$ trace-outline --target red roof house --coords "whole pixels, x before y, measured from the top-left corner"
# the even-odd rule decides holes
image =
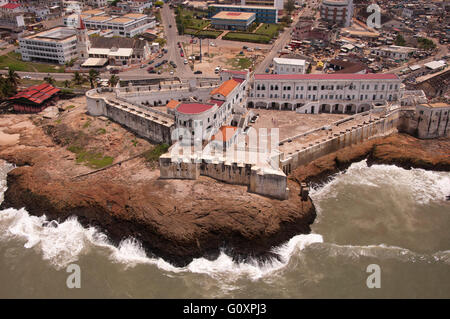
[[[19,92],[14,96],[9,98],[13,105],[15,111],[19,112],[30,113],[37,113],[43,110],[57,98],[57,94],[60,90],[47,83],[42,84],[33,86]]]

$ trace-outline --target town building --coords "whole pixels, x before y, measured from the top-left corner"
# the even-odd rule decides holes
[[[19,49],[23,61],[38,61],[51,63],[64,64],[70,60],[78,57],[76,29],[69,27],[56,27],[51,29],[21,38],[19,40]]]
[[[293,29],[292,34],[292,39],[296,41],[311,40],[313,41],[318,40],[329,42],[332,36],[333,32],[322,25],[315,26],[313,20],[299,20]]]
[[[152,51],[151,47],[147,41],[132,38],[102,37],[91,37],[90,40],[91,46],[89,50],[89,59],[97,59],[99,58],[111,65],[118,65],[122,66],[124,65],[139,64],[150,58]]]
[[[256,21],[263,23],[278,23],[278,9],[274,7],[254,6],[244,5],[240,5],[212,4],[208,7],[210,8],[209,13],[210,18],[218,13],[222,11],[243,12],[256,13]]]
[[[386,46],[374,48],[371,49],[371,53],[377,56],[383,57],[387,57],[396,60],[405,60],[409,59],[412,54],[417,50],[416,48],[400,46],[392,45],[388,46]]]
[[[183,135],[190,137],[187,143],[191,143],[191,141],[198,143],[204,140],[209,141],[215,136],[216,140],[220,137],[216,135],[222,127],[230,125],[234,108],[243,102],[245,93],[245,89],[247,81],[247,74],[243,75],[229,73],[229,79],[224,81],[221,85],[210,92],[210,98],[207,103],[189,102],[183,102],[176,106],[174,110],[175,118],[175,123],[179,128],[183,128],[189,132]],[[230,141],[225,134],[225,144]],[[180,137],[180,141],[184,141],[184,137]]]
[[[353,0],[322,0],[321,8],[320,11],[321,19],[331,24],[336,24],[340,26],[347,27],[351,26],[353,15]]]
[[[333,112],[338,113],[357,113],[369,110],[375,105],[382,105],[389,101],[396,101],[399,97],[401,80],[396,74],[255,74],[254,81],[251,85],[248,101],[248,107],[296,110],[301,113]]]
[[[222,11],[211,17],[211,23],[213,28],[224,30],[247,30],[256,19],[256,14],[249,12],[238,12],[226,11]]]
[[[91,10],[82,12],[81,16],[85,23],[86,28],[91,29],[108,30],[112,30],[115,36],[130,37],[143,33],[148,29],[153,29],[156,25],[155,19],[145,14],[135,13],[129,13],[119,17],[107,15],[101,10]],[[70,26],[77,17],[77,15],[71,15],[64,18],[64,24]]]
[[[283,10],[284,8],[284,1],[282,0],[239,0],[235,2],[239,3],[239,1],[241,5],[258,6],[263,6],[274,7],[279,10]]]
[[[57,94],[60,90],[47,83],[42,84],[28,87],[28,88],[18,93],[14,96],[9,98],[8,100],[13,106],[14,111],[22,113],[36,113],[40,112],[50,105],[54,103],[57,98]]]
[[[307,69],[306,65],[306,61],[302,59],[298,59],[278,58],[274,58],[273,60],[274,70],[273,74],[305,74]]]

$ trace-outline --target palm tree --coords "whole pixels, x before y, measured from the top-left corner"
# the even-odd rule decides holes
[[[69,88],[71,84],[71,81],[69,80],[65,80],[63,83],[63,84],[65,88]]]
[[[8,80],[9,79],[2,76],[4,75],[0,75],[0,98],[3,99],[10,97],[16,94],[17,92],[17,88],[13,86],[11,82]]]
[[[113,76],[112,74],[108,82],[111,87],[115,87],[119,81],[120,80],[118,76],[117,78],[117,76],[113,74]]]
[[[17,88],[17,87],[20,83],[20,77],[13,69],[9,69],[7,76],[7,80],[10,82],[13,87]]]
[[[84,82],[83,76],[77,71],[75,73],[74,71],[73,79],[72,79],[75,84],[80,85]]]
[[[49,84],[54,86],[55,84],[55,80],[48,72],[48,74],[45,78],[44,76],[44,81],[48,83]]]
[[[99,78],[99,71],[92,69],[91,68],[88,75],[88,79],[90,83],[92,89],[94,88]]]

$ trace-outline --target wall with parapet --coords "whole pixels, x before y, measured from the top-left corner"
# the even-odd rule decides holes
[[[281,158],[280,162],[280,166],[285,173],[288,174],[298,167],[306,164],[318,158],[329,154],[345,147],[360,143],[366,140],[373,138],[385,136],[394,133],[398,131],[397,127],[399,122],[400,111],[396,110],[387,115],[383,115],[379,120],[371,120],[364,124],[360,124],[356,125],[350,129],[345,130],[323,139],[315,142],[288,157]]]
[[[113,94],[109,100],[99,94],[96,88],[86,93],[87,113],[94,116],[105,116],[118,123],[128,128],[138,135],[148,139],[153,142],[172,144],[171,135],[174,127],[173,120],[169,115],[165,115],[159,112],[155,112],[115,99]]]

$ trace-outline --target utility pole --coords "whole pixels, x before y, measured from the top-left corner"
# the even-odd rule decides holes
[[[200,53],[200,62],[202,62],[202,51],[200,50],[202,50],[201,46],[202,38],[199,38]]]

